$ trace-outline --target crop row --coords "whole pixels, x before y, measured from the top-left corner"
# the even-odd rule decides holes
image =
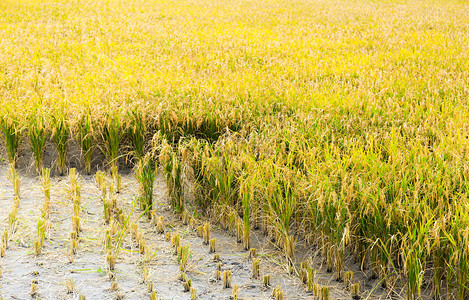
[[[140,182],[152,182],[150,170],[159,164],[166,178],[171,204],[181,214],[210,216],[228,230],[243,232],[245,246],[249,250],[249,231],[260,227],[285,253],[291,272],[299,272],[294,259],[296,243],[301,240],[321,248],[328,270],[335,270],[337,279],[343,279],[346,259],[356,258],[391,291],[405,286],[409,300],[421,296],[422,283],[430,280],[434,296],[453,293],[462,300],[467,293],[468,258],[469,253],[468,168],[463,155],[465,137],[452,141],[438,133],[419,132],[419,127],[411,128],[391,126],[385,131],[372,125],[380,120],[379,114],[368,119],[351,117],[362,125],[346,124],[339,118],[350,113],[345,111],[303,114],[280,104],[257,106],[258,115],[248,119],[240,109],[232,109],[240,118],[227,116],[229,109],[225,107],[218,112],[183,115],[189,112],[171,107],[163,109],[148,102],[129,107],[98,110],[88,107],[83,114],[72,115],[69,110],[45,111],[43,106],[34,113],[21,115],[21,109],[5,106],[1,126],[10,163],[14,163],[20,141],[28,139],[39,171],[45,140],[50,137],[56,144],[58,156],[66,157],[68,141],[73,137],[80,143],[87,172],[91,170],[91,152],[100,149],[106,156],[118,190],[119,186],[118,162],[121,157],[132,157],[138,166]],[[184,183],[189,180],[195,182],[196,198],[189,203]],[[145,200],[141,207],[149,211],[152,199],[142,184]],[[58,159],[58,171],[63,172],[67,160]]]

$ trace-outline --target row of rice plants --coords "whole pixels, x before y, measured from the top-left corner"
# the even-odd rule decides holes
[[[251,209],[259,209],[266,232],[285,250],[287,262],[293,262],[295,244],[299,236],[322,247],[328,270],[336,269],[337,279],[342,280],[344,272],[344,256],[347,251],[370,267],[372,276],[379,277],[381,284],[392,291],[398,287],[397,280],[406,288],[408,299],[422,298],[421,284],[431,269],[433,276],[433,295],[440,298],[442,280],[446,280],[446,294],[455,293],[457,299],[464,299],[467,292],[467,240],[463,237],[467,232],[467,218],[464,212],[467,206],[465,173],[449,169],[440,178],[446,185],[423,183],[431,182],[436,170],[443,166],[436,156],[436,163],[422,164],[412,164],[412,157],[403,157],[401,149],[392,148],[398,141],[390,140],[386,150],[389,156],[387,160],[382,160],[382,151],[372,139],[364,148],[356,147],[346,156],[337,146],[325,144],[321,154],[316,147],[308,152],[298,152],[295,157],[285,151],[273,152],[277,157],[261,160],[237,138],[229,137],[212,146],[208,145],[193,151],[202,154],[202,164],[194,164],[194,169],[202,167],[203,172],[198,172],[201,195],[222,224],[229,224],[228,208],[232,208],[247,221]],[[252,184],[252,177],[257,177],[254,190],[259,190],[258,197],[251,197],[248,211],[245,189],[245,185]],[[462,192],[456,193],[454,201],[443,201],[448,187],[452,187]],[[290,143],[289,148],[305,149],[305,145]],[[396,181],[395,173],[402,174]],[[246,161],[255,161],[250,166]],[[243,159],[244,154],[250,159]],[[447,168],[455,168],[447,164]]]
[[[461,299],[467,294],[466,264],[468,255],[466,248],[467,221],[464,215],[467,191],[467,166],[460,154],[465,150],[463,138],[449,140],[440,134],[424,132],[397,124],[384,127],[378,121],[380,116],[368,111],[358,113],[358,118],[352,109],[328,111],[328,115],[298,112],[290,117],[286,113],[280,118],[268,114],[250,119],[235,132],[218,127],[219,139],[204,138],[190,130],[186,133],[182,125],[196,121],[180,120],[167,109],[159,115],[157,107],[141,105],[127,120],[119,110],[104,115],[91,112],[69,121],[70,131],[82,139],[82,153],[88,153],[102,144],[117,186],[119,181],[116,159],[132,153],[136,158],[149,151],[156,154],[168,184],[171,202],[177,211],[184,214],[191,210],[186,203],[184,181],[195,179],[197,195],[195,203],[191,203],[199,213],[206,213],[234,232],[240,223],[248,244],[248,228],[262,228],[285,252],[290,271],[295,272],[294,260],[295,244],[301,238],[324,249],[324,256],[328,270],[336,269],[337,279],[342,279],[344,272],[344,256],[348,253],[360,260],[390,289],[406,286],[409,298],[420,297],[424,274],[433,276],[433,294],[454,293]],[[14,162],[21,135],[30,134],[31,118],[3,111],[2,131],[9,158]],[[351,127],[346,124],[351,120],[359,124]],[[178,139],[174,134],[168,135],[169,130],[178,132]],[[77,128],[85,128],[79,135]]]

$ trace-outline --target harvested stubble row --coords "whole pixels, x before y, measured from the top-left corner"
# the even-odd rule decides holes
[[[58,158],[57,171],[62,174],[66,166],[67,140],[76,139],[82,148],[84,167],[90,172],[93,152],[100,150],[105,154],[119,191],[119,161],[129,154],[138,161],[149,152],[153,162],[158,161],[166,177],[172,205],[180,214],[188,212],[184,181],[194,181],[197,193],[193,206],[229,230],[243,232],[244,246],[249,250],[249,230],[261,227],[285,252],[285,260],[292,272],[296,271],[295,249],[298,239],[323,249],[328,269],[335,270],[338,280],[344,277],[347,253],[361,261],[390,289],[404,288],[409,299],[422,296],[422,282],[432,282],[427,285],[435,297],[454,296],[459,300],[467,297],[469,266],[469,192],[467,83],[469,34],[466,25],[468,6],[464,1],[411,1],[398,5],[390,1],[274,1],[220,3],[212,0],[169,2],[82,1],[64,6],[64,13],[25,1],[6,0],[0,4],[1,35],[0,80],[1,105],[0,127],[10,163],[14,164],[19,144],[28,142],[32,148],[37,170],[41,170],[45,138],[56,143]],[[47,20],[47,31],[35,25]],[[142,209],[151,205],[142,202]]]

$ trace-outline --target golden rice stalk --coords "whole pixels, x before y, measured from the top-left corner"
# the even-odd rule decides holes
[[[205,223],[203,227],[203,243],[207,245],[209,244],[210,236],[210,223]]]
[[[315,282],[315,273],[312,267],[308,265],[307,268],[307,292],[314,292]]]
[[[237,285],[233,285],[232,292],[232,298],[235,300],[237,300],[239,296],[239,286]]]
[[[217,270],[214,271],[214,277],[216,281],[222,280],[221,279],[221,271],[217,269]]]
[[[216,248],[215,243],[216,245],[216,240],[217,239],[213,238],[211,239],[210,239],[209,243],[210,247],[209,251],[210,253],[214,253],[216,252]]]
[[[270,274],[268,275],[264,275],[263,281],[264,283],[264,287],[270,287],[271,284],[270,283],[271,275]]]
[[[157,226],[157,232],[161,234],[165,233],[164,232],[164,218],[163,216],[159,216],[161,217],[157,218],[157,223],[156,228]]]
[[[196,300],[197,298],[196,293],[196,289],[192,287],[190,288],[191,300]]]
[[[152,291],[150,294],[150,300],[159,300],[159,296],[157,291]]]
[[[73,280],[73,279],[70,278],[66,280],[65,285],[67,290],[67,294],[70,294],[74,292],[75,290],[75,284]]]
[[[232,270],[225,270],[223,273],[223,288],[231,288],[232,272]]]
[[[324,286],[322,287],[321,288],[321,300],[329,300],[330,294],[329,287]]]
[[[250,248],[249,253],[249,257],[250,259],[254,259],[256,256],[256,248]]]
[[[31,285],[30,293],[31,297],[35,298],[38,294],[39,289],[38,285],[38,281],[36,280],[32,280]]]
[[[117,282],[114,277],[113,279],[112,277],[111,282],[111,290],[114,291],[118,291],[119,289],[119,287]]]
[[[252,277],[255,279],[258,279],[260,275],[260,260],[256,258],[257,259],[253,259],[252,267],[253,273]]]
[[[351,285],[352,297],[355,300],[359,300],[361,298],[360,295],[360,288],[359,283],[355,283]]]
[[[284,299],[282,287],[280,286],[276,286],[272,291],[272,298],[273,296],[275,300],[282,300]]]
[[[346,289],[350,289],[353,283],[353,271],[348,271],[344,273],[344,284],[346,288]]]
[[[182,283],[183,284],[184,292],[189,292],[192,286],[192,282],[191,279],[188,279],[188,280]]]
[[[150,275],[149,271],[147,267],[145,267],[144,266],[142,275],[143,283],[147,283],[149,279],[149,275]]]

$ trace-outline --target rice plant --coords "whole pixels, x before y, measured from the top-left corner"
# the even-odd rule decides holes
[[[120,176],[118,172],[118,159],[120,156],[119,151],[121,142],[124,136],[125,131],[123,126],[122,117],[118,111],[114,111],[106,114],[104,122],[101,127],[101,136],[104,143],[104,153],[106,154],[111,170],[111,174],[115,184],[117,193],[120,191]]]
[[[252,192],[246,180],[240,188],[240,194],[242,199],[243,215],[243,225],[244,223],[243,232],[243,237],[244,249],[249,251],[250,247],[250,217],[251,207],[250,209],[251,204]]]
[[[220,141],[221,146],[212,148],[207,146],[204,156],[203,167],[204,176],[202,177],[203,181],[200,183],[206,190],[206,195],[204,196],[209,203],[211,203],[220,220],[222,225],[227,228],[231,209],[237,205],[237,198],[239,190],[237,183],[238,168],[234,160],[222,146],[224,141]]]
[[[90,175],[91,170],[91,166],[94,148],[93,144],[94,142],[94,129],[92,121],[92,116],[90,110],[89,110],[84,113],[80,117],[77,122],[76,131],[76,137],[80,145],[85,167],[85,172]]]
[[[215,281],[220,281],[221,279],[221,271],[217,269],[217,270],[214,271],[214,277]]]
[[[5,229],[3,234],[2,237],[1,255],[3,257],[5,256],[5,252],[8,247],[9,239],[10,238],[9,231],[6,229]]]
[[[203,226],[203,243],[207,245],[209,244],[210,238],[210,223],[206,222]]]
[[[192,287],[190,289],[191,300],[196,300],[197,298],[196,289]]]
[[[112,278],[111,281],[111,290],[117,292],[119,290],[119,286],[116,280],[114,279],[116,278]]]
[[[271,165],[271,174],[278,179],[266,183],[267,197],[267,207],[265,212],[270,220],[273,237],[278,241],[280,246],[285,250],[286,258],[290,271],[293,272],[293,269],[296,241],[295,237],[290,233],[295,211],[297,211],[297,197],[292,186],[293,182],[282,177],[287,176],[291,176],[288,170],[283,170]]]
[[[358,283],[354,283],[351,287],[352,291],[352,299],[357,300],[359,300],[361,298],[360,295],[360,287]]]
[[[232,270],[225,270],[223,273],[223,288],[231,288],[232,282]]]
[[[276,300],[283,300],[284,296],[283,295],[283,291],[281,286],[276,286],[272,291],[272,297]]]
[[[249,257],[252,261],[256,256],[256,248],[250,248],[249,251]]]
[[[43,215],[48,216],[50,208],[51,194],[50,170],[49,168],[43,168],[42,171],[42,186],[44,194],[45,199],[44,200],[43,211]]]
[[[38,220],[37,225],[37,238],[34,243],[34,252],[36,256],[40,255],[42,251],[44,239],[46,234],[46,220],[42,217],[41,216]]]
[[[132,150],[136,159],[139,160],[143,158],[145,154],[145,146],[149,123],[146,116],[147,116],[139,106],[135,106],[133,109],[128,111],[129,123],[129,135],[132,146]]]
[[[150,300],[159,300],[158,292],[154,291],[153,290],[150,294]]]
[[[17,217],[17,206],[14,204],[11,209],[8,215],[8,230],[9,234],[12,234],[16,231],[17,227],[18,218]],[[8,235],[8,234],[6,235],[7,237]],[[9,239],[5,240],[8,241],[8,240]]]
[[[179,257],[180,267],[180,271],[184,272],[186,269],[188,265],[188,261],[189,261],[191,255],[191,251],[189,245],[187,245],[181,247],[181,254]]]
[[[266,288],[271,286],[270,279],[271,279],[271,275],[267,274],[268,275],[264,275],[263,282],[264,287],[266,287]]]
[[[65,285],[67,290],[67,294],[70,294],[75,292],[75,284],[73,280],[73,279],[70,278],[66,280]]]
[[[72,228],[74,232],[76,232],[77,237],[80,233],[81,229],[81,219],[80,215],[81,209],[81,183],[75,168],[69,169],[70,185],[68,191],[70,199],[71,197],[73,207],[72,222]]]
[[[154,288],[154,285],[152,281],[148,281],[147,288],[149,293],[152,293]]]
[[[216,251],[216,240],[217,239],[213,238],[209,240],[209,245],[210,249],[209,252],[211,253],[215,253]]]
[[[72,231],[70,234],[70,253],[73,254],[71,255],[76,254],[78,246],[78,238],[77,231]]]
[[[258,259],[254,259],[252,265],[252,276],[254,279],[258,279],[260,275],[260,260]]]
[[[8,172],[8,178],[11,182],[13,186],[15,200],[17,200],[19,206],[19,201],[21,189],[21,180],[16,169],[15,169],[13,165],[10,165]]]
[[[157,173],[157,167],[155,162],[153,162],[151,155],[148,153],[138,161],[135,167],[135,171],[136,177],[139,183],[139,195],[140,209],[144,211],[150,217],[153,206],[153,189],[154,183]]]
[[[237,285],[233,285],[232,293],[232,297],[234,300],[238,300],[239,294],[239,286]]]
[[[40,174],[43,166],[43,158],[47,135],[47,130],[48,126],[46,122],[44,114],[40,112],[37,112],[33,115],[29,116],[28,125],[28,135],[30,143],[34,158],[36,174]]]
[[[69,140],[71,135],[69,122],[66,115],[66,111],[57,111],[52,116],[52,132],[51,136],[56,145],[57,151],[57,155],[58,169],[59,175],[64,175],[66,168],[66,160],[68,145]]]
[[[185,209],[184,197],[183,168],[178,156],[172,149],[172,148],[168,143],[166,139],[162,139],[162,143],[159,147],[159,161],[162,167],[162,170],[165,177],[169,195],[170,203],[175,210],[179,213],[182,213]]]
[[[321,300],[329,300],[330,298],[330,291],[329,287],[324,286],[322,287],[321,288]]]
[[[39,291],[38,280],[32,280],[31,282],[30,293],[31,297],[36,298],[37,295]]]
[[[148,269],[149,268],[145,267],[143,269],[142,275],[142,279],[144,283],[147,283],[149,279],[150,274]]]
[[[0,119],[0,130],[3,134],[3,138],[5,143],[9,163],[14,167],[16,162],[18,149],[22,136],[22,132],[24,128],[24,123],[17,119],[14,115],[4,113]]]

